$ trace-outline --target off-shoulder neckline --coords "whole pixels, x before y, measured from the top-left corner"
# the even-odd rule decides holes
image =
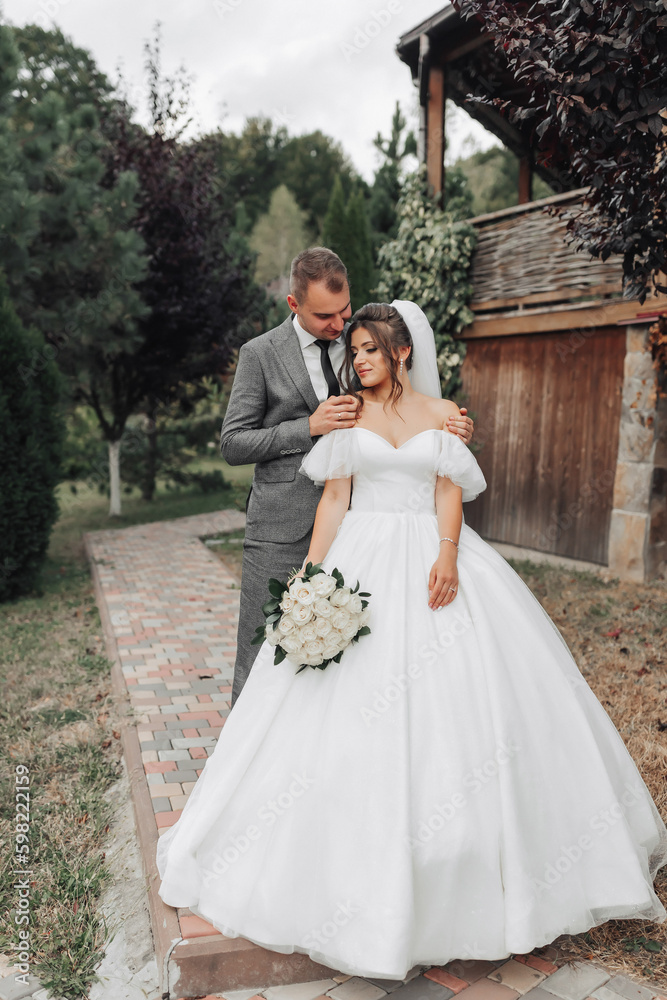
[[[363,430],[371,434],[387,444],[392,450],[396,451],[400,450],[412,441],[424,434],[434,431],[440,433],[447,434],[452,437],[457,437],[457,435],[452,434],[442,428],[429,428],[416,434],[409,438],[399,446],[395,446],[380,434],[362,426],[357,425],[352,428],[347,428],[350,430]]]

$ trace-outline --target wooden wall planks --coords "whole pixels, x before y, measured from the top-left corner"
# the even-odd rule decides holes
[[[617,454],[626,339],[626,328],[613,326],[588,330],[578,338],[570,333],[552,333],[469,340],[462,373],[466,402],[475,421],[474,441],[484,447],[476,454],[488,482],[488,489],[464,510],[467,523],[484,537],[605,565]]]

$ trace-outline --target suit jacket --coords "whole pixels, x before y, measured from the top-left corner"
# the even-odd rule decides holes
[[[223,458],[231,465],[256,463],[247,509],[246,536],[258,540],[291,542],[301,538],[312,528],[322,489],[297,471],[305,454],[311,449],[317,438],[310,435],[308,418],[319,406],[306,366],[291,314],[280,326],[245,343],[240,350],[233,386],[221,432],[220,448]]]

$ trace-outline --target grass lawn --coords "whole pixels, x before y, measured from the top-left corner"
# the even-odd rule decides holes
[[[0,642],[4,699],[0,705],[0,746],[11,765],[3,779],[0,827],[4,844],[13,836],[15,767],[28,767],[31,802],[31,970],[56,997],[77,998],[85,996],[104,947],[107,932],[96,912],[96,901],[108,877],[104,863],[104,841],[112,811],[103,794],[118,777],[120,755],[119,722],[126,709],[113,696],[99,621],[82,544],[82,532],[179,517],[231,507],[243,510],[250,476],[247,468],[223,469],[232,486],[223,492],[208,495],[186,490],[168,492],[162,485],[151,505],[136,497],[123,497],[123,517],[109,521],[106,498],[80,488],[77,496],[61,485],[61,516],[53,532],[41,593],[0,606]],[[667,647],[667,591],[664,582],[648,585],[605,583],[594,576],[523,562],[515,566],[561,630],[585,676],[622,735],[663,815],[667,817]],[[667,926],[631,921],[615,921],[559,943],[571,957],[590,957],[629,974],[658,980],[667,990]],[[6,858],[1,887],[0,952],[8,954],[17,937],[11,911],[16,905],[12,855]],[[240,576],[241,534],[236,532],[212,549]],[[664,868],[656,882],[657,893],[667,905],[667,875]],[[220,460],[205,460],[213,468]]]

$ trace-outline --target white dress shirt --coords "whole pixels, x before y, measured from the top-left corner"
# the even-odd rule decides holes
[[[329,392],[322,368],[321,351],[316,342],[317,338],[314,337],[302,327],[295,313],[293,319],[294,328],[298,336],[307,370],[316,395],[321,403],[329,397]],[[345,354],[345,338],[342,333],[338,338],[330,342],[329,356],[334,373],[338,377],[338,370],[343,363]]]

